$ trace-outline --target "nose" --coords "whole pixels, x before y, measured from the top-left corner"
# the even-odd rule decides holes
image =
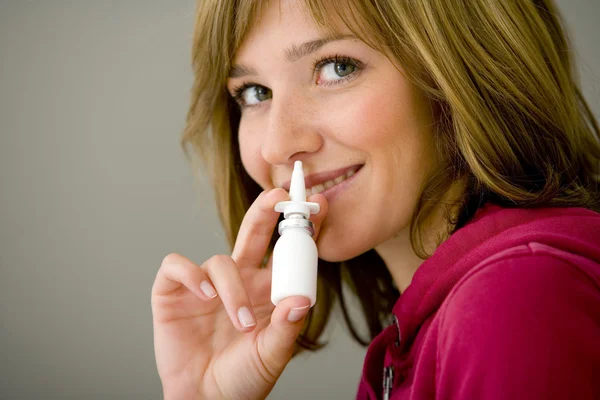
[[[316,125],[314,115],[315,110],[309,99],[296,95],[294,96],[273,96],[270,103],[268,122],[261,149],[263,160],[272,165],[283,165],[292,163],[297,160],[303,160],[310,154],[318,151],[323,144],[323,139]]]

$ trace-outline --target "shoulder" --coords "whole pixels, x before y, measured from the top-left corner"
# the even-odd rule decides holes
[[[530,244],[498,255],[475,267],[460,280],[447,297],[439,312],[438,365],[448,376],[455,369],[479,378],[492,388],[502,385],[502,380],[513,383],[515,388],[527,387],[533,391],[537,387],[552,387],[548,379],[555,380],[556,384],[569,386],[569,380],[581,382],[591,378],[600,366],[600,291],[594,279],[579,266],[577,256],[555,252],[550,248],[536,248]],[[492,369],[495,377],[483,376]]]
[[[446,317],[460,315],[467,307],[472,314],[493,311],[496,318],[500,312],[509,312],[512,319],[529,309],[535,309],[539,315],[552,306],[575,310],[582,300],[591,300],[600,306],[600,287],[590,270],[595,267],[596,272],[600,269],[600,265],[582,257],[539,243],[531,243],[510,248],[490,257],[472,268],[456,285],[450,293],[444,304],[444,313]],[[477,315],[483,319],[489,314]],[[446,323],[451,323],[457,319],[452,318]]]
[[[600,386],[597,381],[597,372],[600,368],[600,291],[595,281],[582,269],[572,263],[577,257],[562,257],[549,251],[522,250],[511,252],[475,267],[456,284],[440,308],[438,315],[437,387],[448,398],[596,398],[600,393]]]

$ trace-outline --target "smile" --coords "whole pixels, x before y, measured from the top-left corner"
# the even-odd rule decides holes
[[[329,189],[335,188],[339,185],[355,175],[360,170],[364,164],[359,164],[342,168],[335,170],[322,172],[309,175],[305,177],[306,193],[307,197],[313,194],[324,192],[325,194],[331,191]],[[290,181],[286,181],[281,187],[287,191],[289,191]]]
[[[344,172],[334,178],[315,185],[311,187],[306,187],[306,196],[308,197],[314,194],[320,193],[337,185],[341,183],[352,176],[361,168],[361,164],[357,166],[354,166],[348,169]]]

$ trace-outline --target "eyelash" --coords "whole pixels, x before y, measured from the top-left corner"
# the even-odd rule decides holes
[[[329,86],[339,84],[355,78],[364,68],[364,64],[358,60],[350,57],[338,54],[327,56],[316,60],[313,65],[313,75],[321,68],[326,65],[332,63],[338,63],[351,65],[356,69],[351,74],[331,82],[322,84],[325,86]],[[238,105],[242,108],[247,108],[259,106],[263,102],[253,105],[244,105],[243,102],[242,96],[245,90],[254,86],[264,86],[254,82],[246,82],[232,89],[232,96]]]

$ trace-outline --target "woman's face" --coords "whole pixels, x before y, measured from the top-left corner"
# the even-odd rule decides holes
[[[342,261],[356,256],[408,230],[422,183],[434,168],[433,119],[429,101],[417,91],[387,57],[352,36],[349,30],[343,28],[339,38],[328,37],[314,25],[298,1],[272,1],[261,18],[245,39],[236,55],[228,90],[237,97],[243,111],[238,132],[242,162],[249,175],[264,189],[289,186],[294,160],[303,161],[307,189],[314,193],[321,192],[329,201],[329,212],[321,229],[318,241],[319,257],[328,261]]]

